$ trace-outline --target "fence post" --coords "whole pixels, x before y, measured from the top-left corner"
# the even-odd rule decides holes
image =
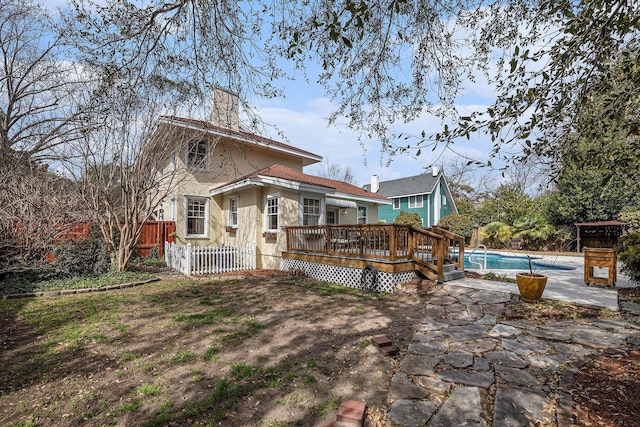
[[[255,241],[254,240],[251,244],[251,262],[250,260],[251,266],[251,270],[255,270],[256,269],[257,259],[257,246]]]
[[[192,246],[189,242],[186,246],[186,255],[185,257],[186,271],[184,271],[184,274],[189,275],[187,276],[191,275],[192,265],[193,264],[192,259]]]

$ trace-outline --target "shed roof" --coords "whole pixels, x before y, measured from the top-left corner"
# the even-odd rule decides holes
[[[584,222],[580,223],[576,223],[573,225],[580,226],[621,226],[626,225],[626,222],[621,221],[617,220],[608,220],[606,221]]]

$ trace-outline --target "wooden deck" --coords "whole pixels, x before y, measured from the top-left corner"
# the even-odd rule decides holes
[[[367,262],[387,266],[383,269],[413,269],[434,280],[444,280],[445,265],[453,264],[457,270],[464,271],[464,238],[441,228],[435,227],[424,229],[403,225],[377,224],[379,225],[339,225],[286,227],[287,250],[283,254],[283,258],[305,259],[318,262],[357,267]]]

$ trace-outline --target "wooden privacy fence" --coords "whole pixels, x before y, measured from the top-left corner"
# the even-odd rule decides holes
[[[164,243],[167,242],[174,242],[174,234],[176,227],[175,221],[148,221],[144,223],[138,243],[137,247],[139,256],[144,257],[148,256],[153,248],[157,247],[159,257],[163,257]]]
[[[172,268],[186,275],[200,274],[212,274],[229,272],[254,270],[256,267],[256,244],[253,243],[244,247],[221,246],[217,247],[210,247],[192,246],[190,243],[184,246],[173,243],[165,242],[164,247],[164,258],[168,267]]]

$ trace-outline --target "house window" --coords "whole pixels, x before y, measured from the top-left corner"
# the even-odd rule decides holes
[[[303,198],[303,226],[314,226],[319,224],[320,212],[320,200],[312,198]]]
[[[239,201],[238,197],[231,197],[229,200],[229,211],[228,226],[235,228],[239,227],[238,226],[238,211]]]
[[[206,222],[208,207],[208,199],[204,198],[188,197],[186,199],[186,233],[187,237],[202,236],[206,236]]]
[[[408,207],[411,208],[422,208],[423,206],[423,197],[422,195],[418,195],[416,196],[409,196],[409,202]]]
[[[266,217],[266,224],[265,231],[270,232],[275,232],[278,230],[279,214],[279,195],[267,196],[266,209],[265,208]]]
[[[447,199],[445,195],[443,195],[442,198],[442,205],[445,206],[447,205]]]
[[[326,216],[326,220],[328,225],[333,225],[337,224],[337,211],[335,210],[327,210]]]
[[[394,198],[393,201],[393,209],[395,210],[399,210],[400,208],[400,198]]]
[[[360,224],[367,224],[367,206],[358,206],[357,213],[357,223]]]
[[[186,167],[191,170],[204,171],[208,170],[208,142],[201,140],[193,140],[188,142],[186,163]]]

